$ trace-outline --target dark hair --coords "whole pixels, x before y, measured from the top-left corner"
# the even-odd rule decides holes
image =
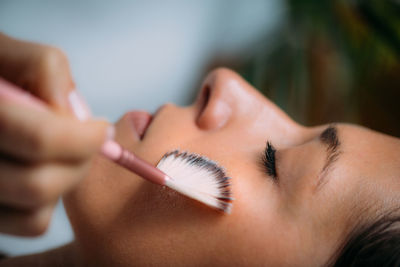
[[[336,255],[335,259],[330,261],[329,266],[349,266],[356,267],[361,266],[365,267],[372,266],[377,266],[381,267],[390,266],[400,266],[400,215],[392,216],[392,213],[391,213],[385,216],[382,216],[373,222],[368,224],[353,231],[345,243]]]

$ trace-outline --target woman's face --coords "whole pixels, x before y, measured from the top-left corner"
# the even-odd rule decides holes
[[[327,261],[352,229],[357,225],[370,219],[380,212],[399,205],[400,143],[397,139],[356,126],[339,124],[306,128],[295,123],[275,105],[259,93],[234,72],[219,68],[207,77],[194,104],[188,107],[179,107],[169,104],[162,106],[147,125],[151,115],[141,112],[129,112],[116,124],[117,134],[116,140],[124,146],[155,165],[166,152],[179,149],[203,155],[217,162],[226,169],[227,175],[232,177],[233,209],[230,215],[223,214],[178,194],[167,188],[152,184],[99,156],[95,159],[88,177],[70,194],[64,200],[76,237],[78,248],[88,262],[109,265],[220,265],[317,266]],[[276,149],[276,178],[269,176],[261,162],[262,155],[268,140]]]

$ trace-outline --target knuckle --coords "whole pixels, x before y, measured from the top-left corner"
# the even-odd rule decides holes
[[[47,170],[36,170],[27,180],[23,185],[21,194],[23,195],[26,200],[30,205],[35,206],[41,205],[51,200],[51,187],[50,180],[51,178]]]
[[[61,49],[54,47],[49,46],[45,46],[42,50],[40,57],[40,62],[42,67],[44,71],[51,71],[55,68],[59,68],[60,66],[64,66],[68,64],[68,62],[67,58],[65,54]]]
[[[46,232],[50,223],[51,217],[51,212],[49,212],[47,208],[43,208],[41,209],[35,210],[31,212],[30,213],[23,221],[21,226],[23,234],[23,235],[30,236],[37,236],[41,235]]]
[[[29,147],[36,158],[45,158],[48,156],[49,152],[50,145],[53,137],[53,132],[52,130],[47,123],[41,121],[37,121],[36,129],[32,134],[27,142],[28,142],[27,147]]]
[[[8,134],[17,130],[18,124],[17,126],[13,120],[13,118],[16,110],[14,105],[10,103],[10,101],[5,98],[4,100],[0,95],[0,134],[7,136],[7,134]],[[5,140],[1,137],[0,142],[4,142]]]

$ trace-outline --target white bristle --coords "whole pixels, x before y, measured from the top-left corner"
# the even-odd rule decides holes
[[[156,167],[172,178],[165,183],[169,187],[189,197],[197,200],[207,205],[225,212],[229,214],[233,205],[229,202],[233,199],[231,197],[229,177],[226,177],[225,170],[215,162],[205,157],[196,154],[185,152],[180,152],[177,150],[166,154],[165,154]]]

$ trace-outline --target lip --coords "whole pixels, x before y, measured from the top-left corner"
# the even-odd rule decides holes
[[[132,125],[133,130],[138,137],[142,140],[145,135],[146,131],[151,123],[152,119],[153,121],[153,116],[149,113],[145,111],[131,111],[125,115],[129,116],[128,117]]]
[[[145,136],[146,132],[149,127],[151,123],[158,115],[167,105],[168,104],[163,104],[165,105],[160,106],[153,115],[146,111],[140,110],[136,110],[130,111],[124,115],[129,118],[129,119],[132,125],[133,130],[139,139],[142,140]]]

